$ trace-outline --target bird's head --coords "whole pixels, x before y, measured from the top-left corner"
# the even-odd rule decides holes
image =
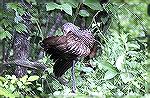
[[[65,35],[70,32],[75,32],[80,29],[80,28],[71,23],[65,23],[62,27],[62,31],[63,31]]]

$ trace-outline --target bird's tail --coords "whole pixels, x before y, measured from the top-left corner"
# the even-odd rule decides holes
[[[65,59],[61,60],[63,59],[58,59],[55,63],[53,69],[53,71],[56,77],[60,77],[72,66],[73,62],[73,60],[65,60],[67,59],[63,60]]]

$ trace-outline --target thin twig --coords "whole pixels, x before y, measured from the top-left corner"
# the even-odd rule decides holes
[[[75,14],[73,21],[73,25],[74,24],[79,13],[80,8],[82,4],[83,3],[79,3],[77,8]]]
[[[46,35],[48,28],[50,17],[49,12],[48,14],[46,24],[44,35],[45,38],[46,36]]]

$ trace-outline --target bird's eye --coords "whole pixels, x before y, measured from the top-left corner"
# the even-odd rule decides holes
[[[68,33],[64,30],[63,29],[63,34],[66,35]]]

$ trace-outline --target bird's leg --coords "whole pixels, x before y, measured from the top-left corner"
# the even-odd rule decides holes
[[[72,93],[75,93],[76,88],[75,77],[75,60],[73,60],[73,62],[71,70],[72,82]]]

